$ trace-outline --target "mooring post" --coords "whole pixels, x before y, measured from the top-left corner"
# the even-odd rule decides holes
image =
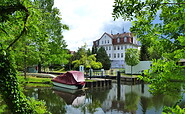
[[[117,71],[117,100],[120,100],[120,78],[121,74],[120,76],[120,71]]]
[[[90,69],[90,80],[92,76],[92,69]]]

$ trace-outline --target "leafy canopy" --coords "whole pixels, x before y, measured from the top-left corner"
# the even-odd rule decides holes
[[[139,53],[137,49],[130,48],[126,50],[125,55],[125,61],[127,65],[134,66],[138,64],[139,62]]]

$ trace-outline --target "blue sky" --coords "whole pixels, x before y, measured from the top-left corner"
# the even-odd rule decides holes
[[[114,0],[55,0],[55,2],[54,6],[58,8],[60,10],[62,19],[62,23],[67,24],[71,30],[67,31],[63,31],[64,39],[67,43],[68,47],[66,47],[72,51],[75,51],[80,47],[86,43],[89,48],[91,48],[93,41],[98,39],[102,36],[104,32],[111,33],[111,30],[113,34],[122,33],[123,31],[123,26],[125,32],[129,32],[129,27],[130,29],[131,24],[130,22],[126,22],[121,19],[117,19],[116,21],[113,21],[112,12],[113,8]]]

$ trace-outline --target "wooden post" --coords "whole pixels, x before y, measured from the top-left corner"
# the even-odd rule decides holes
[[[118,70],[117,75],[117,100],[120,100],[120,72]]]

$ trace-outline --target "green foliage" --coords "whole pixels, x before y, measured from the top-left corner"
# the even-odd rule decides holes
[[[132,21],[132,25],[131,30],[137,36],[141,43],[147,47],[147,51],[149,51],[150,59],[153,59],[152,69],[144,72],[145,76],[141,76],[140,78],[150,83],[150,91],[154,94],[159,94],[167,92],[167,90],[173,91],[173,95],[174,94],[180,93],[182,87],[177,85],[172,87],[171,81],[181,81],[185,79],[183,69],[182,71],[183,66],[180,66],[178,63],[179,60],[185,58],[185,35],[184,31],[185,27],[184,25],[185,13],[184,8],[185,10],[185,1],[181,0],[172,0],[174,1],[166,0],[147,0],[143,1],[139,0],[115,0],[113,15],[114,18],[123,17],[123,19]],[[173,108],[169,108],[164,113],[184,113],[184,109],[179,108],[179,106]],[[156,18],[160,20],[159,22],[156,22]]]
[[[144,1],[130,0],[124,1],[126,0],[116,0],[115,2],[113,15],[115,18],[122,17],[126,20],[126,19],[130,20],[134,20],[131,29],[131,31],[137,35],[142,44],[147,46],[150,53],[151,59],[168,58],[166,59],[174,60],[182,58],[184,58],[185,47],[184,46],[184,31],[183,33],[184,27],[184,23],[185,15],[184,11],[185,7],[184,2],[183,0],[174,0],[173,2],[169,3],[171,1],[165,0],[156,0],[158,1],[148,0]],[[178,57],[176,55],[176,51],[179,51],[178,55],[182,55]],[[160,20],[159,22],[155,22],[155,18]]]
[[[34,109],[35,109],[35,114],[47,114],[45,113],[50,114],[52,114],[46,110],[46,107],[44,101],[38,101],[33,98],[30,98],[29,103],[30,106]]]
[[[0,79],[1,83],[0,84],[1,88],[0,91],[4,100],[7,104],[12,113],[37,113],[36,107],[32,107],[24,95],[19,89],[19,85],[17,81],[16,74],[16,62],[20,69],[26,69],[27,66],[36,64],[41,63],[45,66],[49,64],[66,64],[68,56],[66,53],[66,44],[61,33],[63,29],[68,29],[67,26],[60,23],[61,18],[59,16],[59,11],[57,8],[53,8],[54,0],[44,0],[40,1],[36,0],[2,0],[0,3],[0,38],[1,36],[0,43],[1,41],[0,48]],[[39,113],[45,113],[43,112],[39,111]],[[41,108],[46,109],[44,107]]]
[[[143,45],[141,46],[140,55],[140,60],[142,61],[146,61],[150,59],[150,57],[147,46]],[[153,52],[153,51],[152,50],[152,52]]]
[[[66,49],[67,45],[63,39],[62,31],[68,29],[66,25],[61,23],[61,18],[59,17],[60,13],[58,9],[57,8],[53,8],[54,0],[30,1],[32,0],[20,0],[18,4],[16,1],[18,0],[14,0],[10,3],[14,5],[7,6],[4,8],[6,8],[8,13],[13,13],[15,15],[7,15],[7,19],[2,21],[4,23],[0,23],[1,33],[0,35],[1,37],[0,41],[3,42],[3,47],[6,48],[10,48],[10,47],[14,48],[15,55],[17,55],[16,58],[16,63],[19,67],[20,70],[24,68],[25,69],[24,67],[35,65],[39,63],[43,65],[43,66],[47,66],[53,64],[66,64],[68,61],[69,56]],[[6,1],[2,1],[2,6],[6,4]],[[4,15],[1,15],[0,18],[4,19]],[[11,12],[7,10],[12,10],[14,7],[15,9]],[[9,0],[7,0],[7,3],[9,3]],[[2,8],[2,9],[4,13],[3,6]]]
[[[34,111],[32,107],[31,108],[29,104],[28,105],[28,101],[25,97],[21,91],[19,91],[19,88],[16,76],[16,71],[14,67],[14,61],[11,59],[14,57],[10,56],[10,53],[9,53],[4,50],[0,49],[0,82],[1,82],[0,85],[1,86],[0,91],[3,96],[2,97],[7,104],[9,108],[12,112],[13,113],[34,113]]]
[[[86,46],[87,48],[86,43],[85,45],[78,49],[77,51],[72,58],[72,64],[73,64],[75,69],[79,69],[80,64],[81,65],[85,65],[83,66],[87,69],[93,68],[94,69],[98,69],[102,68],[102,63],[100,62],[95,62],[97,61],[96,56],[95,54],[91,54],[90,50],[88,49],[87,51]]]
[[[138,64],[139,62],[139,53],[137,49],[130,48],[126,50],[125,55],[125,61],[127,65],[134,66]]]
[[[102,47],[100,47],[97,52],[98,53],[94,53],[96,54],[97,61],[102,63],[103,67],[103,69],[108,70],[109,70],[111,66],[111,62],[108,55],[107,54],[104,48]]]
[[[177,105],[174,107],[164,107],[162,114],[184,114],[185,112],[185,108],[181,108]]]
[[[72,65],[73,63],[75,68],[79,68],[80,65],[85,65],[83,66],[87,69],[93,68],[94,69],[98,69],[102,68],[102,64],[100,62],[96,62],[96,58],[95,55],[85,56],[87,55],[81,55],[81,58],[78,60],[73,61],[72,63]]]

